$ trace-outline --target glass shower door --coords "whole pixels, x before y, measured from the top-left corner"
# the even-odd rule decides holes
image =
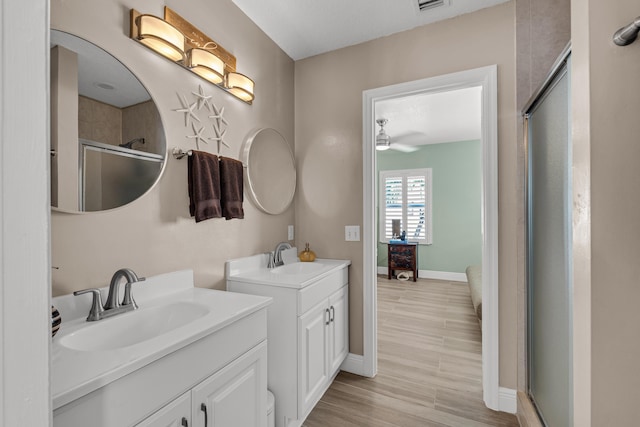
[[[528,283],[528,379],[529,395],[543,421],[550,427],[572,426],[572,382],[571,243],[572,239],[571,212],[572,207],[571,196],[570,93],[569,58],[563,66],[559,68],[553,79],[527,112],[528,178],[528,220],[527,229],[528,251],[527,259]]]

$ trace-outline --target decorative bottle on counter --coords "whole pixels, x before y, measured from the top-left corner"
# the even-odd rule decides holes
[[[309,243],[305,243],[305,249],[299,254],[299,258],[301,262],[313,262],[316,258],[316,254],[312,251],[311,251],[309,247]]]

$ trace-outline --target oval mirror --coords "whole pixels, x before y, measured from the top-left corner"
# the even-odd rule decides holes
[[[294,197],[296,185],[296,177],[295,160],[289,145],[283,136],[275,130],[270,128],[263,128],[250,135],[245,142],[243,149],[243,162],[246,166],[246,180],[248,188],[248,193],[253,203],[261,210],[269,214],[280,214],[288,208]]]
[[[66,212],[87,212],[113,209],[130,203],[149,191],[159,179],[164,167],[166,150],[165,135],[158,109],[146,89],[127,67],[101,48],[79,37],[57,30],[51,30],[51,204],[54,209]]]

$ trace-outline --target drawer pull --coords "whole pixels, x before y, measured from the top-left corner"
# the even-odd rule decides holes
[[[204,413],[204,420],[205,418],[204,426],[207,427],[208,425],[208,420],[207,407],[205,403],[202,403],[201,406],[201,411],[205,412]]]
[[[181,425],[184,427],[188,427],[188,421],[184,416],[181,421]]]
[[[329,325],[331,320],[331,317],[329,308],[325,309],[326,318],[325,325]]]
[[[334,322],[335,316],[335,310],[334,306],[331,306],[330,309],[330,322]]]

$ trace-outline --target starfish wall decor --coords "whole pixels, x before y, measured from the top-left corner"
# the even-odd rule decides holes
[[[182,108],[175,109],[174,111],[184,114],[185,124],[187,128],[191,127],[193,134],[185,136],[189,139],[194,139],[198,151],[200,142],[208,143],[210,141],[217,142],[217,154],[220,154],[221,144],[230,149],[230,146],[224,139],[229,123],[223,116],[224,112],[224,107],[219,108],[213,103],[211,95],[207,95],[200,84],[197,92],[192,90],[191,94],[194,98],[193,102],[188,102],[187,97],[177,93]],[[208,128],[206,124],[203,124],[197,113],[204,108],[209,112],[206,117],[210,120],[211,128],[214,134],[209,136],[205,134]],[[201,126],[197,126],[195,122],[201,123]]]

